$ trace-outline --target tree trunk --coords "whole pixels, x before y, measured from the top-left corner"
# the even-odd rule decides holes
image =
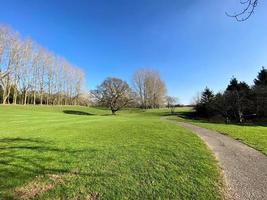
[[[44,104],[43,103],[43,92],[41,88],[40,101],[40,105]]]
[[[33,104],[36,105],[36,91],[34,91],[33,96]]]
[[[3,98],[3,104],[5,104],[9,103],[9,98],[11,87],[12,86],[8,86],[4,89]]]
[[[17,103],[17,90],[14,86],[13,102],[13,104],[16,105]]]
[[[25,89],[24,101],[24,105],[26,105],[27,101],[27,91]]]
[[[3,104],[6,104],[7,99],[8,95],[7,97],[6,92],[7,94],[6,89],[4,89],[3,96]]]

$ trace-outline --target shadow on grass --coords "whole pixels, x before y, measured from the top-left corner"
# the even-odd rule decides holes
[[[55,174],[70,175],[74,174],[80,177],[86,176],[93,177],[111,177],[115,174],[103,172],[97,170],[91,173],[88,173],[84,170],[82,170],[81,162],[84,162],[84,158],[81,158],[82,155],[86,155],[86,159],[93,160],[99,152],[99,150],[93,148],[77,149],[64,148],[56,146],[53,142],[29,138],[1,138],[0,143],[0,199],[13,199],[14,195],[12,191],[17,187],[20,187],[38,176],[43,175]]]
[[[77,115],[87,115],[88,116],[93,115],[95,114],[84,112],[84,111],[70,110],[64,110],[62,111],[66,114]]]
[[[197,116],[196,116],[195,112],[178,112],[177,111],[176,116],[181,118],[185,120],[193,121],[191,122],[206,123],[220,124],[229,125],[247,126],[260,126],[267,127],[267,123],[261,122],[248,122],[240,123],[234,122],[228,123],[221,121],[215,120],[213,119],[201,118]]]

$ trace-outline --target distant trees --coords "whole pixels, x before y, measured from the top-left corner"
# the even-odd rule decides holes
[[[223,93],[219,93],[215,95],[211,90],[207,88],[202,92],[201,99],[197,102],[195,107],[197,115],[201,117],[214,118],[223,117],[226,123],[232,121],[241,123],[247,119],[262,120],[267,118],[267,70],[263,67],[254,81],[254,85],[250,87],[247,83],[243,82],[239,82],[236,78],[232,78],[229,84],[226,89]]]
[[[73,105],[80,104],[79,99],[84,79],[84,74],[82,70],[72,65],[63,58],[57,56],[41,47],[29,39],[21,40],[18,33],[5,26],[0,26],[0,102],[4,104],[43,104],[56,105],[60,104],[69,105]]]
[[[129,105],[145,109],[152,108],[158,108],[166,104],[166,87],[158,72],[147,69],[141,69],[135,72],[133,78],[133,89],[131,89],[127,83],[117,78],[107,78],[98,88],[87,95],[82,94],[82,89],[84,81],[84,74],[81,69],[71,64],[65,59],[55,55],[34,42],[30,39],[22,39],[17,32],[15,32],[8,27],[0,25],[0,103],[5,104],[20,104],[25,105],[29,104],[50,105],[88,105],[93,97],[98,105],[104,106],[110,108],[113,114],[122,108]],[[169,107],[173,109],[174,99],[169,99]]]
[[[108,107],[112,112],[114,115],[116,112],[124,107],[138,107],[144,109],[154,108],[158,108],[166,105],[166,92],[165,83],[161,79],[159,73],[152,70],[144,69],[140,69],[134,73],[133,78],[133,86],[132,88],[124,81],[118,78],[111,77],[107,78],[94,90],[90,91],[92,101],[94,105]],[[177,100],[171,96],[169,99],[169,108],[173,109]]]
[[[144,109],[151,108],[158,108],[162,105],[163,105],[165,100],[166,90],[165,84],[160,77],[159,73],[156,72],[152,70],[146,69],[139,69],[134,73],[133,78],[133,88],[135,92],[137,97],[136,101],[139,106]]]
[[[109,77],[103,81],[101,85],[98,86],[96,90],[94,90],[91,92],[93,96],[96,100],[98,105],[101,106],[107,107],[111,110],[113,115],[119,110],[124,107],[128,105],[133,100],[132,98],[132,94],[131,90],[129,86],[126,82],[122,80],[117,78],[113,78]]]

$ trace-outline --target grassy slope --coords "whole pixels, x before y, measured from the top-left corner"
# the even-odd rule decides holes
[[[52,174],[60,175],[63,181],[57,183],[49,190],[35,197],[39,199],[80,198],[97,195],[103,199],[220,199],[219,193],[220,179],[215,160],[202,142],[193,134],[173,124],[159,121],[159,117],[164,112],[123,111],[117,117],[110,116],[108,111],[93,108],[71,107],[46,107],[0,106],[0,199],[12,199],[21,188],[27,189],[31,183],[40,179],[44,183],[51,181],[48,177]]]
[[[266,126],[252,125],[239,125],[219,123],[210,123],[205,121],[197,120],[191,120],[187,119],[186,121],[190,122],[201,127],[210,129],[230,136],[234,138],[235,139],[239,140],[248,145],[262,152],[267,155],[267,128]],[[184,119],[175,117],[171,117],[172,119],[179,120],[186,120]],[[192,111],[188,109],[187,112],[188,112]],[[182,110],[185,111],[187,110]]]

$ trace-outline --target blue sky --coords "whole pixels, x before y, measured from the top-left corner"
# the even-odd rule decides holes
[[[261,66],[267,66],[267,1],[261,0],[255,14],[248,21],[241,23],[237,22],[233,19],[226,17],[225,11],[233,12],[241,8],[238,4],[239,0],[108,0],[16,0],[0,0],[0,23],[9,25],[24,37],[30,37],[43,46],[82,68],[86,74],[86,89],[92,89],[104,79],[109,76],[119,77],[130,82],[134,71],[141,67],[151,68],[159,71],[166,83],[169,95],[179,97],[181,103],[189,103],[197,92],[208,86],[215,91],[219,91],[225,88],[231,77],[234,76],[251,84]]]

